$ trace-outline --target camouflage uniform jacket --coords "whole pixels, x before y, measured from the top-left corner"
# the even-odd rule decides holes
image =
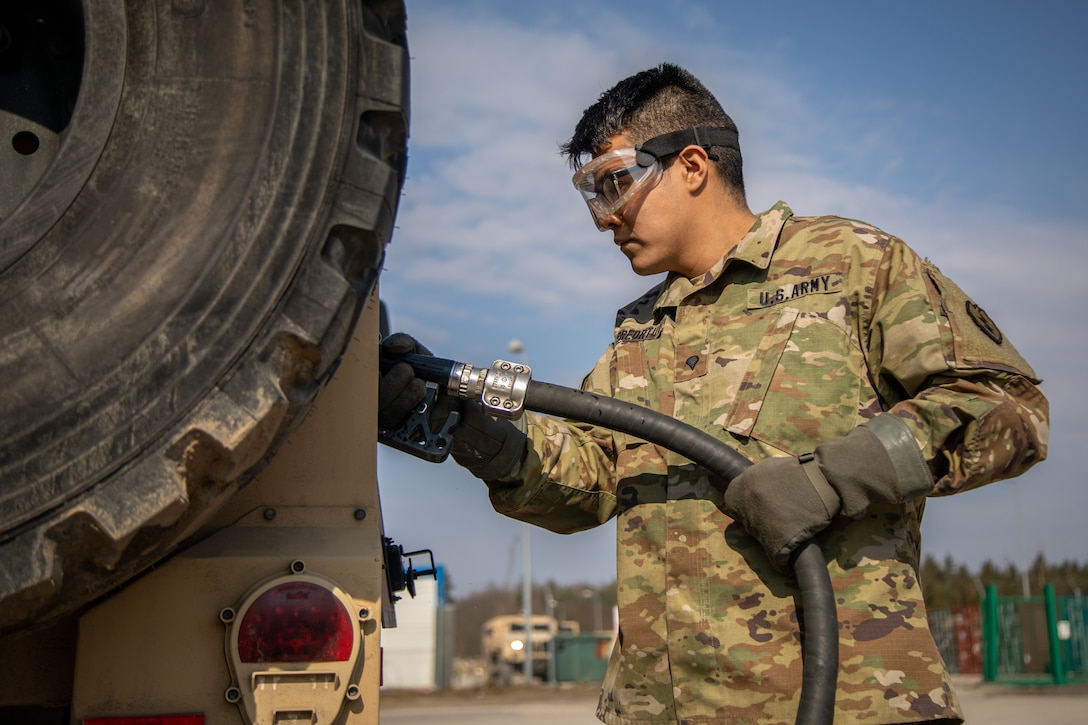
[[[954,493],[1018,474],[1045,457],[1049,410],[1032,371],[983,311],[902,241],[864,223],[835,217],[795,217],[781,201],[760,217],[734,250],[699,279],[673,275],[618,314],[614,341],[584,382],[582,388],[656,409],[707,431],[751,459],[802,453],[885,411],[908,422],[934,474],[933,495]],[[519,469],[507,479],[489,482],[492,503],[499,512],[560,532],[584,530],[616,516],[619,629],[597,715],[607,723],[793,723],[802,677],[795,586],[771,567],[759,545],[722,511],[722,482],[675,453],[625,435],[571,421],[528,415],[530,447]],[[837,595],[840,666],[835,721],[838,725],[910,722],[963,717],[929,629],[918,574],[922,499],[899,505],[874,505],[858,520],[837,519],[818,536]]]

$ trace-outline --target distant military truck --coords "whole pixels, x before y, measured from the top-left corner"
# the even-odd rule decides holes
[[[509,614],[492,617],[485,622],[482,628],[482,652],[487,662],[489,681],[496,684],[508,685],[515,674],[523,672],[525,659],[525,616],[521,614]],[[531,615],[531,625],[532,675],[546,680],[549,660],[552,652],[551,643],[557,633],[576,634],[581,630],[576,621],[560,621],[548,615]]]

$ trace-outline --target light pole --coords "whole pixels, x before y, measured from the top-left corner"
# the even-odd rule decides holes
[[[532,589],[531,566],[531,530],[528,522],[523,522],[522,527],[523,580],[522,585],[524,620],[524,651],[523,674],[527,685],[532,683],[532,653],[533,649],[532,640]],[[508,352],[521,355],[523,363],[528,364],[526,349],[520,340],[512,339],[508,345]]]
[[[556,625],[553,630],[550,622],[549,627],[551,636],[549,640],[547,652],[547,682],[554,687],[558,685],[556,673],[556,658],[557,654],[556,643],[556,638],[559,632],[558,622],[555,616],[555,607],[556,603],[550,583],[545,584],[545,601],[546,611],[551,621]]]
[[[587,588],[582,591],[583,597],[588,599],[592,597],[593,601],[594,627],[597,632],[601,631],[603,627],[602,616],[602,603],[600,593],[592,588]]]

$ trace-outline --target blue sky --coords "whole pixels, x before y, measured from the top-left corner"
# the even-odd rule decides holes
[[[923,531],[925,552],[976,566],[986,559],[1014,563],[1042,552],[1049,560],[1088,560],[1088,489],[1076,451],[1088,441],[1088,396],[1079,374],[1088,353],[1081,303],[1088,258],[1081,219],[1088,199],[1088,146],[1081,132],[1088,109],[1083,29],[1088,23],[1088,2],[757,3],[674,0],[616,3],[407,0],[412,63],[412,119],[407,183],[380,284],[394,329],[412,333],[440,356],[484,366],[507,357],[510,340],[521,340],[536,379],[576,387],[610,340],[615,309],[659,281],[636,276],[609,236],[597,232],[556,149],[597,95],[623,77],[666,60],[685,66],[713,91],[740,127],[750,208],[757,212],[785,199],[798,214],[835,214],[862,219],[901,237],[959,283],[990,314],[1043,378],[1052,409],[1051,458],[1020,479],[929,502]],[[436,466],[381,446],[379,474],[387,533],[408,549],[430,548],[448,573],[457,594],[520,581],[522,525],[492,512],[483,485],[450,461]],[[533,529],[533,579],[602,584],[615,578],[612,525],[569,537]]]

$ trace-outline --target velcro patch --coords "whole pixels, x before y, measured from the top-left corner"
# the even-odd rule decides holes
[[[649,340],[655,340],[661,337],[663,325],[659,323],[650,327],[634,329],[621,329],[617,331],[615,340],[617,343],[632,342],[639,342]]]
[[[951,325],[954,338],[955,352],[958,363],[967,367],[988,367],[1020,373],[1037,382],[1038,378],[1032,368],[1008,340],[987,313],[971,299],[953,282],[942,274],[938,268],[927,260],[925,264],[926,272],[942,298],[944,311]]]

